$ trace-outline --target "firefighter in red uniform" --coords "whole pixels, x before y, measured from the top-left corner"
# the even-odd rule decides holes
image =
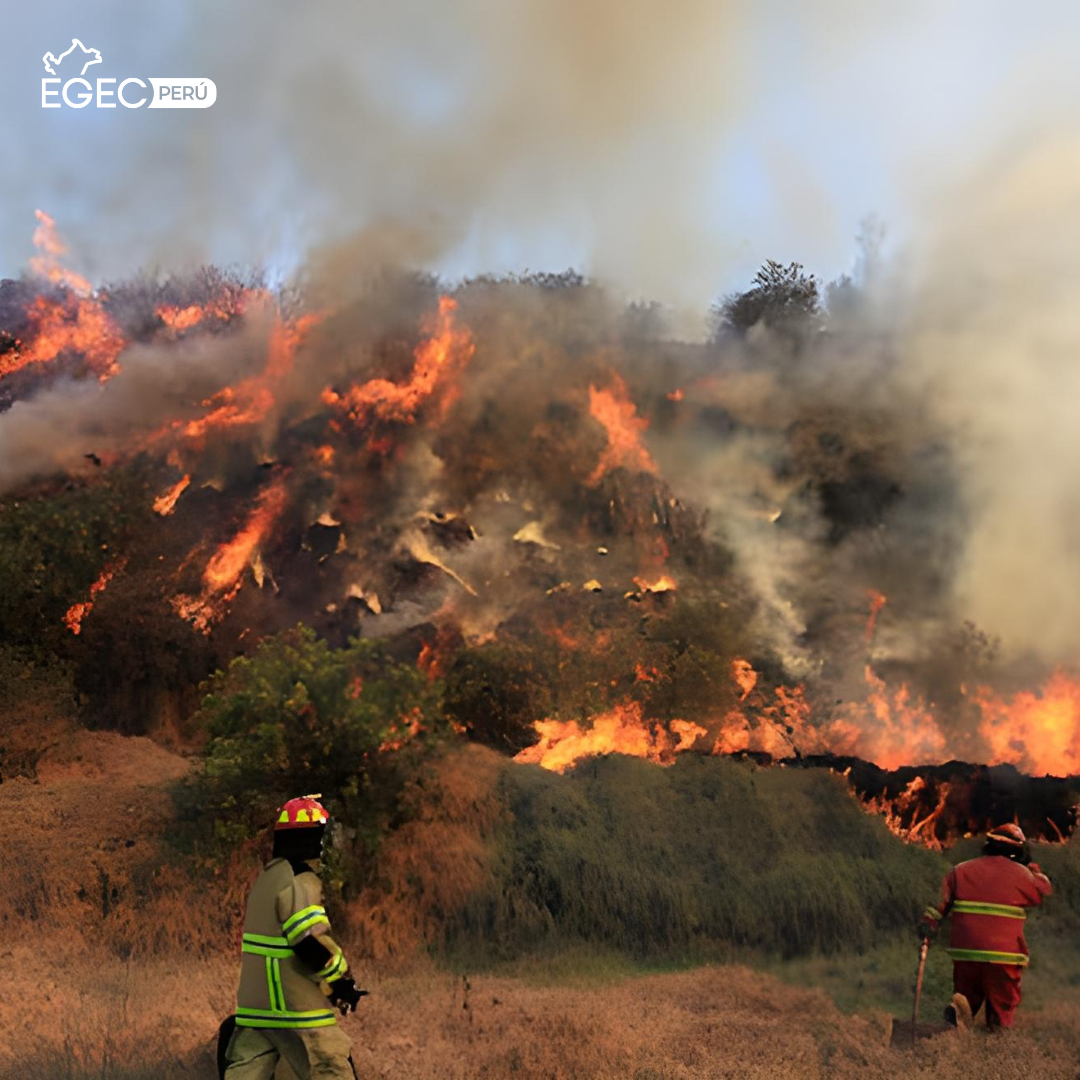
[[[944,917],[951,917],[950,943],[947,951],[954,962],[954,1001],[946,1010],[946,1018],[952,1023],[970,1027],[972,1017],[985,1002],[987,1028],[1010,1027],[1021,998],[1021,974],[1028,961],[1028,950],[1023,931],[1027,908],[1039,905],[1052,891],[1051,882],[1031,860],[1026,838],[1018,825],[1006,824],[989,831],[982,856],[955,866],[944,878],[940,907],[927,907],[919,928],[922,937],[933,940]]]

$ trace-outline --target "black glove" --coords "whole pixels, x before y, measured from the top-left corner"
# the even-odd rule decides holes
[[[346,974],[331,983],[329,997],[332,1003],[338,1007],[343,1016],[355,1010],[362,996],[364,996],[369,992],[357,988],[351,975]]]
[[[931,942],[936,938],[940,928],[940,924],[931,920],[923,918],[918,924],[917,931],[920,940],[927,940]]]

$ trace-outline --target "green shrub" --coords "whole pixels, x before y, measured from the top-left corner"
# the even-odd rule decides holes
[[[391,662],[381,643],[360,639],[335,650],[306,627],[299,627],[264,640],[250,657],[239,657],[211,679],[196,719],[208,734],[202,769],[188,789],[188,812],[200,821],[212,821],[215,845],[219,851],[264,832],[276,808],[290,797],[320,792],[334,817],[347,827],[360,850],[371,850],[403,811],[402,793],[429,748],[446,729],[439,705],[442,688],[415,668]]]
[[[843,780],[825,771],[790,768],[759,769],[732,760],[685,755],[667,770],[622,755],[593,759],[563,777],[534,766],[508,766],[501,779],[511,821],[498,843],[496,882],[478,895],[447,932],[447,946],[475,957],[511,958],[539,947],[584,942],[644,960],[720,959],[744,948],[788,956],[871,947],[899,932],[911,933],[928,898],[934,897],[948,864],[940,855],[898,841],[879,818],[863,811],[846,791]]]

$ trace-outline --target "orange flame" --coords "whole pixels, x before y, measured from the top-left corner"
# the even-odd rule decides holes
[[[927,780],[917,775],[898,796],[891,798],[883,794],[859,800],[861,805],[869,812],[881,815],[891,832],[908,842],[918,842],[933,850],[942,851],[945,843],[936,837],[933,827],[945,808],[951,788],[948,782],[938,783],[935,803],[919,817],[919,811],[926,803]]]
[[[260,546],[284,510],[286,499],[286,491],[283,479],[279,479],[261,493],[245,524],[231,540],[221,546],[209,561],[203,575],[203,589],[198,597],[181,596],[174,599],[173,604],[178,613],[204,633],[208,633],[212,624],[224,615],[227,604],[233,600],[242,586],[244,570],[251,564]]]
[[[1080,774],[1080,682],[1061,671],[1056,671],[1039,693],[1019,692],[1008,702],[987,688],[979,688],[974,697],[983,715],[978,730],[989,747],[991,764],[1008,762],[1033,775],[1066,776]]]
[[[65,614],[63,622],[74,635],[80,635],[83,621],[93,608],[97,596],[104,591],[108,584],[117,573],[121,572],[126,564],[127,559],[121,559],[106,566],[95,581],[90,587],[87,600],[72,605]]]
[[[59,300],[37,295],[27,310],[30,334],[16,342],[16,347],[0,357],[0,378],[31,365],[51,362],[66,351],[81,353],[91,371],[104,381],[120,371],[115,360],[127,342],[102,306],[101,298],[92,296],[89,281],[62,266],[60,258],[67,250],[56,229],[54,220],[40,209],[34,212],[38,222],[32,240],[42,253],[29,261],[34,273],[68,290]]]
[[[541,720],[534,724],[539,737],[538,743],[519,752],[514,760],[520,763],[538,764],[547,769],[563,773],[584,757],[615,753],[642,758],[658,764],[670,764],[675,754],[689,749],[707,730],[689,721],[673,720],[666,730],[660,723],[650,724],[643,718],[641,703],[627,702],[594,717],[590,728],[575,721]]]
[[[39,208],[34,212],[38,223],[33,234],[32,243],[43,253],[30,259],[29,266],[34,273],[56,284],[62,285],[82,295],[88,295],[92,290],[87,279],[63,266],[60,260],[67,252],[67,247],[60,237],[53,218]]]
[[[218,392],[203,404],[212,411],[197,419],[180,425],[183,434],[190,439],[201,439],[209,430],[256,424],[266,417],[274,405],[276,384],[292,370],[294,355],[312,328],[325,318],[325,313],[305,315],[294,322],[286,322],[280,316],[276,318],[269,342],[266,364],[262,372]]]
[[[868,589],[867,593],[870,603],[870,609],[865,632],[866,641],[869,643],[873,638],[879,613],[887,602],[887,597],[883,594],[873,589]]]
[[[166,328],[177,334],[206,322],[214,320],[226,322],[244,313],[245,309],[254,302],[267,302],[268,296],[265,290],[245,288],[225,291],[204,304],[194,304],[181,308],[171,305],[160,305],[156,310],[156,314]]]
[[[647,419],[639,416],[623,379],[612,371],[610,388],[600,389],[591,385],[589,389],[590,415],[604,427],[607,437],[607,445],[587,482],[590,486],[594,486],[611,470],[618,467],[655,474],[659,471],[640,438],[649,425]]]
[[[756,691],[758,675],[746,661],[736,661],[732,673],[749,708],[731,710],[724,719],[712,752],[727,753],[750,750],[784,758],[805,754],[829,753],[861,757],[889,770],[904,765],[938,763],[945,758],[946,741],[934,716],[922,701],[913,701],[906,685],[890,691],[867,665],[864,672],[868,688],[866,700],[847,704],[836,717],[819,724],[811,723],[811,708],[803,687],[776,687],[769,698]]]
[[[758,693],[755,712],[748,715],[744,710],[733,709],[725,716],[712,749],[712,754],[727,754],[746,751],[768,754],[775,758],[788,758],[803,752],[815,752],[820,748],[816,744],[820,736],[809,724],[811,710],[802,686],[792,688],[782,686],[774,688],[771,700]],[[746,660],[733,663],[733,677],[743,693],[742,701],[750,700],[758,682],[758,674]]]
[[[690,721],[678,719],[672,719],[669,725],[669,730],[678,736],[678,741],[671,753],[676,754],[689,750],[698,740],[708,734],[705,728]]]
[[[456,300],[446,295],[439,297],[438,308],[430,336],[421,341],[414,351],[414,366],[408,382],[400,384],[381,378],[354,385],[342,394],[328,388],[322,395],[325,404],[343,410],[356,423],[362,423],[372,417],[384,420],[412,423],[421,404],[442,390],[444,409],[448,403],[445,386],[470,360],[476,348],[470,330],[455,325]]]
[[[392,752],[402,748],[423,730],[423,726],[419,707],[407,715],[401,718],[400,722],[392,724],[385,739],[378,748],[378,752]]]
[[[756,686],[758,681],[758,674],[747,660],[737,657],[732,663],[732,672],[734,680],[742,692],[739,700],[744,702]]]
[[[850,747],[847,752],[873,762],[886,769],[895,769],[907,764],[939,763],[946,755],[946,740],[932,712],[920,699],[913,700],[905,683],[893,691],[887,690],[884,682],[867,665],[864,676],[870,690],[866,702],[848,705],[843,714],[844,718],[828,727],[832,736],[842,742],[847,741]]]
[[[677,590],[677,584],[674,578],[666,574],[661,575],[651,580],[642,576],[634,576],[633,581],[641,592],[659,593]]]
[[[19,340],[15,349],[0,357],[0,378],[30,365],[48,363],[65,351],[82,353],[90,369],[104,382],[120,370],[115,360],[125,345],[123,336],[97,300],[70,295],[62,300],[52,300],[42,296],[35,297],[27,312],[31,332],[26,340]]]
[[[185,474],[178,482],[153,501],[153,510],[160,515],[167,516],[172,514],[180,497],[190,484],[191,479],[189,474]]]
[[[156,313],[166,327],[175,331],[183,331],[199,324],[205,317],[204,308],[198,305],[191,305],[182,309],[167,305],[159,306]]]
[[[635,665],[635,679],[639,682],[654,682],[658,680],[660,676],[660,672],[656,666],[651,666],[647,668],[638,661]]]
[[[434,642],[423,642],[417,660],[417,667],[429,680],[433,681],[443,675],[446,665],[452,654],[452,638],[446,631],[446,627],[440,627]]]

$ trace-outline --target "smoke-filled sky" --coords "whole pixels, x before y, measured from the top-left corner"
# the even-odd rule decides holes
[[[0,101],[3,131],[0,274],[14,274],[26,263],[35,207],[48,210],[73,242],[77,263],[96,278],[195,261],[258,262],[288,273],[312,247],[375,225],[378,256],[399,254],[454,276],[493,270],[582,268],[639,295],[696,307],[746,281],[763,258],[797,259],[827,278],[850,268],[859,221],[874,212],[901,244],[991,156],[1043,124],[1061,122],[1060,107],[1080,90],[1074,54],[1080,10],[1064,1],[1026,9],[1002,2],[907,3],[602,0],[333,1],[312,7],[271,0],[145,4],[129,0],[7,5]],[[218,101],[208,112],[40,108],[41,56],[63,51],[74,36],[103,54],[88,77],[206,76],[218,83]]]
[[[346,0],[303,6],[275,0],[146,4],[111,2],[8,6],[0,94],[3,133],[0,274],[16,274],[26,265],[37,206],[50,212],[72,244],[71,264],[97,281],[201,262],[259,264],[287,274],[321,251],[318,265],[346,280],[372,262],[399,261],[449,274],[576,266],[625,292],[702,314],[717,293],[742,286],[764,258],[797,259],[827,280],[852,266],[860,220],[875,213],[890,232],[892,254],[866,292],[865,339],[849,347],[850,365],[831,368],[848,401],[859,391],[858,361],[884,349],[896,362],[909,394],[943,431],[959,477],[960,565],[950,590],[955,609],[1022,651],[1075,661],[1080,648],[1073,598],[1080,594],[1080,437],[1075,417],[1080,388],[1080,67],[1075,61],[1080,9],[1063,1],[1026,8],[1002,2],[904,3],[659,0],[397,0],[393,4]],[[63,52],[74,36],[103,55],[88,77],[202,76],[216,80],[218,101],[207,111],[41,109],[42,54]],[[27,421],[13,409],[1,436]]]

